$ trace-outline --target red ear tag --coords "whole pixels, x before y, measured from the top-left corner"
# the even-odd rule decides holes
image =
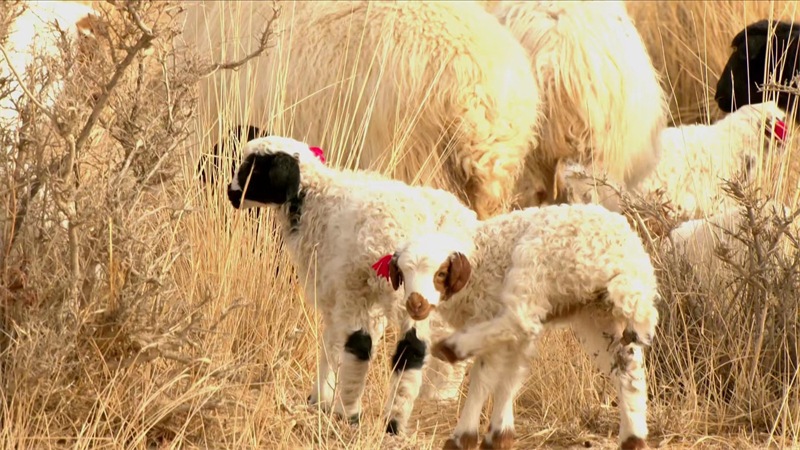
[[[782,121],[780,120],[776,120],[774,131],[775,135],[782,141],[786,141],[787,129],[786,124]]]
[[[323,154],[323,150],[321,148],[317,147],[309,147],[312,152],[322,163],[323,163],[327,162]]]
[[[391,259],[393,255],[391,254],[387,254],[378,260],[372,267],[376,272],[378,276],[389,280],[390,277],[389,272],[389,264]]]

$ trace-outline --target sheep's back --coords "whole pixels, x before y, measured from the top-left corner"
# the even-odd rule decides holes
[[[576,158],[580,161],[602,165],[613,179],[634,185],[654,167],[660,154],[658,132],[666,126],[666,100],[659,79],[642,40],[621,2],[549,2],[502,1],[486,2],[486,7],[508,27],[528,51],[547,113],[547,118],[542,128],[540,151],[529,157],[529,170],[535,170],[535,158]]]

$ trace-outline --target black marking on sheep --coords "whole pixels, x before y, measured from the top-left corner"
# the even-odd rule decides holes
[[[733,38],[731,44],[734,50],[722,71],[716,87],[715,100],[718,106],[722,111],[730,113],[747,104],[755,104],[764,102],[764,92],[760,92],[765,80],[764,73],[767,62],[768,32],[773,26],[775,31],[772,37],[771,54],[768,68],[770,72],[778,71],[783,65],[783,70],[776,72],[775,79],[777,83],[788,84],[800,69],[799,49],[800,41],[800,30],[787,22],[774,22],[770,24],[768,20],[762,20],[748,25]],[[786,92],[780,92],[776,98],[778,106],[785,111],[789,112],[797,98],[796,95]]]
[[[236,175],[238,184],[244,189],[244,198],[242,198],[242,190],[232,189],[229,183],[228,188],[228,197],[233,206],[238,209],[241,205],[242,200],[249,200],[265,204],[283,205],[298,197],[300,186],[300,170],[298,160],[293,156],[283,153],[274,154],[250,154],[245,158]]]
[[[411,328],[405,334],[402,340],[398,341],[395,353],[392,358],[392,363],[393,371],[398,372],[402,372],[406,370],[421,369],[424,363],[424,359],[426,355],[427,347],[426,343],[420,340],[417,336],[415,328]]]
[[[349,335],[344,346],[345,350],[353,355],[361,361],[369,361],[372,353],[372,338],[365,330],[361,329]]]
[[[290,225],[290,233],[296,233],[299,229],[303,206],[305,198],[305,193],[301,190],[296,197],[291,198],[287,204],[287,214]]]

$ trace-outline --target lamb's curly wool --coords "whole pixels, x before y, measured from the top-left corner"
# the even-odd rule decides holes
[[[409,183],[421,183],[454,191],[484,218],[503,209],[522,170],[526,154],[536,146],[540,112],[539,97],[525,51],[511,33],[475,2],[422,2],[371,1],[299,2],[284,3],[277,25],[276,45],[266,56],[250,61],[239,78],[238,92],[215,98],[226,74],[221,72],[200,87],[203,98],[209,97],[208,111],[214,118],[229,95],[236,95],[234,120],[285,134],[327,148],[333,165],[373,169]],[[273,7],[267,2],[205,3],[189,3],[187,25],[184,38],[203,54],[210,52],[219,60],[239,49],[252,50]],[[223,29],[222,18],[238,10],[241,14]],[[218,142],[222,130],[212,130],[211,142]]]
[[[384,281],[378,279],[370,267],[380,256],[410,235],[438,230],[457,234],[474,225],[477,215],[449,192],[431,188],[413,187],[371,172],[333,169],[320,162],[307,145],[289,138],[270,136],[249,141],[244,148],[244,159],[228,188],[228,195],[234,207],[271,206],[276,208],[277,218],[308,303],[317,307],[322,314],[323,336],[316,384],[310,398],[312,403],[320,402],[327,407],[333,403],[336,370],[339,365],[339,392],[341,400],[334,405],[334,411],[351,418],[358,418],[366,373],[388,319],[402,319],[402,337],[394,358],[393,387],[406,377],[421,378],[421,371],[404,369],[422,369],[431,330],[428,321],[412,322],[404,314],[400,316],[400,299]],[[388,431],[397,432],[403,429],[411,408],[404,404],[409,392],[397,392],[393,389],[389,395],[398,395],[398,402],[387,403]],[[446,375],[450,368],[443,365],[436,369]],[[457,395],[457,385],[451,393],[441,392],[442,396]],[[416,390],[411,397],[411,403],[418,394]]]
[[[528,52],[545,111],[538,151],[529,153],[526,163],[526,173],[520,180],[521,206],[537,205],[540,199],[530,197],[541,190],[533,187],[551,173],[558,159],[570,158],[589,166],[595,165],[607,171],[610,177],[629,186],[634,186],[653,169],[660,155],[659,133],[666,125],[667,102],[659,78],[640,36],[621,1],[486,1],[483,5],[511,30]]]
[[[776,127],[784,127],[785,113],[773,101],[745,106],[710,125],[685,125],[664,129],[660,135],[662,156],[656,168],[633,190],[644,196],[653,196],[662,190],[679,217],[691,219],[714,214],[732,206],[732,199],[725,194],[721,187],[725,180],[741,179],[751,180],[759,160],[764,161],[770,150],[783,148],[782,140],[776,132]],[[566,164],[564,175],[565,181],[579,202],[601,202],[610,209],[619,211],[618,196],[610,189],[598,188],[594,181],[586,178],[591,172],[581,164]]]
[[[513,400],[525,376],[528,357],[532,355],[537,337],[545,327],[572,324],[580,339],[601,370],[618,377],[621,415],[620,441],[628,445],[641,444],[647,435],[645,374],[643,368],[642,347],[650,344],[659,318],[654,302],[658,295],[654,268],[639,236],[633,231],[625,218],[598,205],[560,205],[514,211],[479,223],[466,241],[462,236],[433,233],[413,236],[398,247],[394,257],[395,273],[402,277],[407,309],[415,319],[423,319],[431,308],[459,330],[435,346],[433,352],[451,361],[459,361],[472,356],[478,357],[471,370],[469,393],[453,437],[447,445],[476,446],[481,408],[490,392],[495,396],[489,436],[485,440],[490,449],[493,442],[514,440]]]

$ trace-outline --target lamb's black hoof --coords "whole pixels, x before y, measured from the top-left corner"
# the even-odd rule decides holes
[[[354,425],[359,425],[360,423],[360,418],[361,414],[360,413],[356,413],[356,414],[351,415],[348,419],[349,424]]]
[[[399,433],[399,426],[396,420],[394,419],[393,419],[389,421],[387,425],[386,432],[387,433],[391,435],[398,435]]]

